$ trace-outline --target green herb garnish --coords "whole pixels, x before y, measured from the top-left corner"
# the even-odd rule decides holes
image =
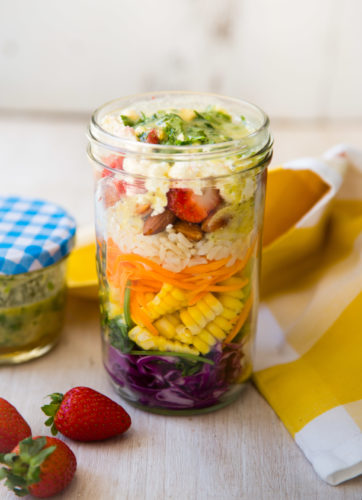
[[[158,135],[160,144],[173,145],[186,145],[213,144],[230,141],[244,134],[244,127],[233,122],[231,115],[225,111],[217,109],[213,107],[209,107],[204,111],[201,112],[194,109],[194,117],[189,120],[184,120],[177,110],[165,111],[160,111],[147,116],[143,112],[137,120],[132,119],[124,115],[120,115],[124,125],[134,127],[138,138],[141,142],[146,142],[149,134],[151,130],[156,130]]]
[[[131,352],[135,345],[133,341],[132,342],[128,336],[128,327],[124,323],[123,316],[118,316],[109,320],[108,320],[106,324],[108,329],[109,335],[109,340],[111,345],[122,352],[127,353]]]

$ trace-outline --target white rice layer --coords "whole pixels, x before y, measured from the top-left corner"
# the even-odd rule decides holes
[[[200,242],[191,242],[181,233],[177,233],[170,224],[162,233],[147,236],[143,235],[143,219],[138,216],[130,216],[125,204],[120,202],[108,209],[107,236],[113,239],[123,254],[133,253],[150,259],[164,268],[174,272],[180,272],[186,267],[206,263],[210,261],[230,257],[228,266],[232,265],[236,260],[243,257],[252,239],[251,231],[240,231],[241,225],[237,220],[231,227],[225,227],[211,233],[206,233]]]

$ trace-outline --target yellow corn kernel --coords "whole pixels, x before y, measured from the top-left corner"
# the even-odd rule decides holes
[[[205,329],[208,332],[213,335],[213,337],[219,340],[221,340],[225,338],[226,337],[226,333],[216,324],[215,325],[215,320],[214,320],[207,325]]]
[[[217,314],[221,314],[223,310],[222,304],[211,293],[207,293],[196,305],[191,306],[180,311],[180,317],[182,322],[185,326],[194,335],[198,334],[207,324],[214,319]],[[207,314],[204,314],[206,310]]]
[[[152,319],[156,319],[163,315],[172,313],[187,305],[187,295],[184,291],[173,286],[167,283],[164,283],[160,291],[154,296],[152,300],[147,303],[146,312]]]
[[[169,294],[162,297],[162,303],[166,305],[166,307],[173,307],[177,305],[178,305],[178,301],[169,293]]]
[[[220,327],[223,331],[228,332],[231,327],[231,323],[224,318],[220,316],[217,316],[214,321],[216,325]]]
[[[203,330],[198,334],[197,338],[198,338],[203,341],[207,344],[212,347],[215,344],[216,340],[207,330]]]
[[[188,312],[192,318],[195,322],[200,328],[208,322],[207,317],[205,317],[201,311],[199,309],[197,305],[193,306],[188,308]]]
[[[228,320],[232,320],[233,319],[237,316],[237,312],[236,312],[233,310],[226,308],[224,308],[224,310],[222,314],[220,315],[224,318]]]
[[[131,340],[132,340],[143,349],[148,350],[154,349],[157,350],[165,350],[166,340],[164,337],[154,335],[145,328],[137,325],[130,330],[128,334]]]
[[[110,318],[114,318],[116,316],[123,314],[123,307],[121,306],[120,299],[120,294],[119,289],[111,286],[109,289],[108,298],[108,313]]]
[[[188,344],[192,344],[194,336],[185,329],[184,331],[176,331],[176,333],[175,338],[183,343]]]
[[[161,335],[156,336],[150,332],[145,328],[138,325],[129,331],[129,337],[139,346],[143,349],[146,350],[173,351],[183,353],[187,353],[197,355],[199,354],[199,351],[193,347],[188,345],[182,344],[179,342],[166,339]]]
[[[179,325],[181,324],[180,318],[179,317],[177,313],[175,313],[171,315],[166,316],[168,317],[168,319],[175,328]]]
[[[158,129],[157,132],[158,139],[161,141],[164,139],[166,134],[165,134],[164,130],[160,129]]]
[[[211,293],[207,293],[203,298],[202,301],[205,301],[207,305],[211,308],[215,316],[216,315],[221,314],[223,307],[219,300]]]
[[[187,309],[184,309],[180,311],[180,317],[182,322],[187,329],[189,329],[191,333],[196,334],[198,333],[199,329],[198,325],[197,325],[192,317],[189,313]],[[182,329],[184,332],[184,329],[178,328],[177,331],[181,331]]]
[[[168,316],[162,316],[161,318],[157,319],[154,323],[154,325],[159,332],[159,333],[165,337],[170,339],[175,337],[176,332],[175,327],[169,319]]]
[[[178,115],[184,120],[187,121],[191,121],[196,115],[193,109],[183,108],[178,111]]]
[[[179,302],[185,302],[187,299],[187,293],[181,289],[172,286],[172,285],[168,285],[172,288],[169,289],[169,293]]]
[[[210,349],[209,345],[199,338],[198,336],[194,336],[193,343],[194,346],[203,354],[209,353]]]
[[[242,307],[242,303],[237,299],[233,297],[229,296],[225,294],[220,294],[219,297],[220,302],[221,302],[224,307],[230,309],[235,312],[239,312],[240,311]]]
[[[197,355],[199,355],[199,351],[193,347],[181,343],[177,341],[168,341],[165,350],[168,351],[172,351],[182,353],[187,353]]]
[[[207,303],[201,300],[202,301],[199,301],[197,305],[199,309],[203,314],[206,317],[212,317],[213,313],[212,309],[207,305]]]
[[[224,292],[225,295],[236,298],[237,299],[242,299],[246,296],[245,295],[243,290],[234,290],[236,291],[232,291]]]
[[[139,115],[134,109],[129,109],[131,110],[125,110],[123,113],[124,115],[128,117],[132,120],[135,121],[139,120],[140,116]]]

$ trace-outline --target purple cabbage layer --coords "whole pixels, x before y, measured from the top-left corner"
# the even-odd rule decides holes
[[[214,364],[203,363],[198,372],[187,375],[183,374],[184,366],[177,356],[138,355],[126,354],[111,346],[106,346],[105,366],[112,379],[126,392],[130,392],[138,398],[137,402],[141,405],[175,410],[190,409],[199,409],[209,407],[220,403],[220,399],[239,378],[242,371],[242,345],[238,343],[229,343],[222,349],[221,344],[217,344],[212,351],[208,354],[208,358],[214,362]]]

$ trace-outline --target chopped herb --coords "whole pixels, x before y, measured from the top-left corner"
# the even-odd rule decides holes
[[[133,127],[134,126],[136,122],[129,117],[125,115],[122,115],[120,116],[122,120],[124,125]]]
[[[213,144],[230,141],[245,134],[245,128],[236,123],[233,123],[232,116],[226,112],[209,106],[205,111],[201,111],[194,110],[194,117],[189,120],[185,120],[176,110],[172,111],[160,111],[147,116],[143,112],[138,120],[133,120],[127,116],[120,115],[124,125],[130,126],[134,128],[139,141],[146,142],[148,135],[152,129],[163,131],[159,134],[160,140],[160,144],[175,145],[186,145]]]
[[[109,340],[112,346],[118,349],[123,353],[127,353],[131,352],[135,345],[134,342],[129,339],[128,334],[128,327],[124,323],[123,316],[118,316],[106,322],[106,325],[109,331]]]

